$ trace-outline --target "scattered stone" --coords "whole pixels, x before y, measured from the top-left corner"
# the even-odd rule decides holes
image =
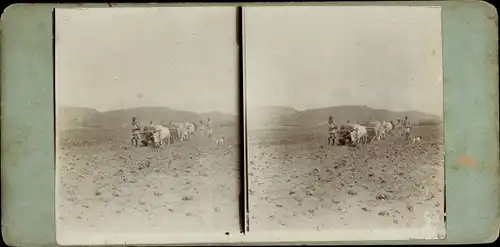
[[[185,201],[189,201],[193,199],[193,197],[191,196],[186,196],[182,197],[182,200]]]
[[[358,193],[354,191],[350,190],[349,189],[348,194],[352,196],[353,195],[357,195]]]

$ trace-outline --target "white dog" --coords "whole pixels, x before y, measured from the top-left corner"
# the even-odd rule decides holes
[[[412,142],[413,144],[416,143],[420,143],[422,139],[422,137],[420,136],[415,136],[412,138]]]
[[[225,139],[224,137],[220,137],[216,139],[216,145],[222,145],[224,143]]]

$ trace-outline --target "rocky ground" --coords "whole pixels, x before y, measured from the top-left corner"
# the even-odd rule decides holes
[[[249,133],[249,145],[248,149],[249,169],[250,230],[268,230],[303,229],[308,230],[421,228],[427,225],[444,224],[444,148],[441,131],[435,127],[422,127],[413,129],[414,135],[420,135],[425,139],[419,144],[404,144],[400,138],[394,136],[358,147],[337,146],[328,148],[325,129],[300,129],[296,128],[253,131]]]
[[[231,127],[216,129],[215,136],[225,136],[225,141],[221,146],[198,134],[185,142],[175,144],[158,152],[149,147],[132,147],[129,140],[130,136],[130,129],[77,129],[61,131],[59,136],[56,191],[57,218],[58,234],[94,232],[187,232],[239,232],[239,169],[240,165],[238,131],[235,127]]]

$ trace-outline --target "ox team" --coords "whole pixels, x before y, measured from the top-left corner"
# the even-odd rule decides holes
[[[384,121],[381,123],[377,121],[369,121],[366,125],[362,125],[359,121],[355,124],[352,124],[348,119],[346,125],[342,125],[339,130],[333,116],[329,116],[328,123],[328,146],[334,146],[336,141],[342,144],[348,141],[355,145],[361,141],[365,143],[369,142],[374,139],[378,140],[385,139],[388,135],[399,136],[403,136],[405,141],[411,141],[411,132],[412,124],[406,115],[403,120],[398,118],[396,122],[390,121]],[[421,137],[419,136],[413,138],[413,142],[420,141]]]
[[[191,122],[180,123],[170,122],[169,126],[160,124],[158,125],[154,125],[151,120],[141,131],[141,125],[136,117],[132,117],[132,135],[131,139],[132,145],[138,147],[140,142],[147,146],[151,141],[154,147],[158,148],[164,145],[168,145],[177,140],[182,141],[187,140],[191,135],[195,135],[196,131],[200,131],[202,136],[205,129],[209,139],[212,139],[213,133],[214,125],[210,117],[207,119],[206,124],[201,120],[198,126]]]

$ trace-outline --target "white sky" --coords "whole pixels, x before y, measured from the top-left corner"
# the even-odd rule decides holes
[[[217,111],[235,114],[238,110],[238,57],[236,39],[236,9],[232,7],[170,7],[158,8],[140,8],[56,9],[56,101],[58,105],[91,107],[100,110],[109,110],[145,106],[165,106],[177,109],[200,112]]]
[[[441,8],[435,7],[290,7],[245,7],[245,32],[247,103],[249,107],[271,105],[288,106],[300,109],[325,107],[339,105],[366,105],[370,107],[394,110],[415,110],[442,115],[443,107],[441,20]]]

